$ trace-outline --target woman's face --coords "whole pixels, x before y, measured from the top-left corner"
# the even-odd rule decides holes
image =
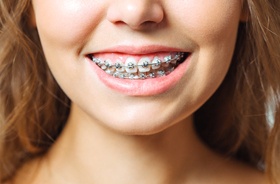
[[[196,110],[211,96],[218,87],[226,74],[232,58],[241,11],[242,2],[238,0],[123,0],[33,0],[33,6],[35,14],[35,23],[38,30],[48,64],[56,80],[72,101],[73,109],[78,118],[92,120],[92,123],[97,123],[126,134],[149,134],[158,132],[189,117]],[[126,78],[137,78],[132,80]]]

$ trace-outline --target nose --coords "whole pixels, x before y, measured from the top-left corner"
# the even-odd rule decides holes
[[[141,29],[150,25],[156,25],[162,22],[164,18],[164,11],[162,6],[159,1],[160,0],[114,0],[112,4],[109,5],[107,12],[107,19],[111,22],[115,24],[121,24],[129,26],[132,29],[136,29],[134,30]]]

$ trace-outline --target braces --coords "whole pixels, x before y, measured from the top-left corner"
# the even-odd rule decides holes
[[[175,68],[178,65],[177,62],[178,61],[186,55],[182,52],[178,52],[172,59],[171,55],[164,57],[164,58],[163,62],[162,60],[158,58],[154,58],[154,60],[150,62],[146,61],[145,61],[141,64],[135,64],[131,62],[129,62],[125,65],[121,64],[122,63],[117,62],[114,64],[112,64],[108,61],[99,59],[92,56],[92,61],[108,74],[113,76],[117,78],[126,79],[143,79],[160,77],[165,76],[171,73]],[[129,69],[133,69],[136,67],[140,67],[147,68],[151,66],[152,67],[151,71],[145,72],[141,72],[138,70],[135,72],[130,73],[126,71],[124,71],[125,68]]]
[[[169,74],[173,71],[174,71],[175,67],[173,67],[169,68],[169,69],[165,71],[166,70],[160,70],[152,72],[145,72],[148,74],[142,73],[137,74],[129,73],[125,73],[117,72],[111,73],[107,71],[105,72],[108,74],[113,76],[117,78],[126,79],[136,80],[139,79],[145,79],[152,78],[161,77],[165,76]]]

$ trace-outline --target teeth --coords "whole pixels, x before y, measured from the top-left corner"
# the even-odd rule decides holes
[[[131,79],[135,79],[136,76],[135,75],[131,73],[132,74],[129,74],[128,78]]]
[[[150,72],[148,76],[151,78],[155,78],[156,76],[157,75],[153,72],[151,72],[151,74]]]
[[[149,72],[150,70],[150,66],[151,62],[149,58],[148,57],[144,57],[143,59],[142,57],[138,63],[138,68],[139,72]]]
[[[168,67],[172,59],[171,56],[168,56],[164,57],[164,62],[162,64],[163,67]]]
[[[170,63],[172,58],[170,57],[172,56],[168,56],[164,57],[165,64],[166,63]]]
[[[153,70],[158,69],[161,67],[161,63],[162,63],[160,59],[157,57],[155,57],[152,62],[152,69],[155,69]]]
[[[146,79],[147,77],[148,76],[144,73],[140,73],[139,76],[140,79]]]
[[[169,53],[171,54],[163,58],[162,59],[156,56],[152,60],[148,57],[143,57],[137,62],[134,57],[128,57],[125,62],[125,64],[123,64],[123,60],[119,59],[116,59],[114,63],[109,59],[104,60],[99,58],[92,57],[92,61],[108,74],[113,76],[117,78],[126,79],[136,80],[143,79],[160,77],[168,75],[175,70],[176,66],[178,65],[177,63],[180,59],[184,57],[184,53]]]
[[[157,75],[160,76],[165,76],[165,71],[163,70],[159,70],[158,72],[157,70]]]
[[[119,74],[119,78],[124,79],[125,77],[125,75],[123,74]]]
[[[101,67],[104,71],[105,70],[113,71],[114,69],[112,66],[112,61],[109,59],[107,59]]]
[[[171,63],[175,65],[180,58],[181,56],[181,54],[179,53],[176,55],[175,56],[172,60],[171,58]]]
[[[102,62],[103,61],[97,58],[93,58],[93,62],[94,62],[99,66],[101,66]]]
[[[129,57],[129,59],[128,57],[125,63],[125,69],[127,73],[137,73],[137,69],[136,65],[137,65],[136,61],[133,57]]]
[[[116,64],[115,62],[115,67],[118,72],[124,72],[125,70],[124,66],[122,64],[121,60],[117,59]]]
[[[112,64],[111,60],[107,60],[107,62],[105,62],[105,66],[107,67],[106,72],[107,73],[111,74],[115,72],[116,68],[112,66],[114,65]]]

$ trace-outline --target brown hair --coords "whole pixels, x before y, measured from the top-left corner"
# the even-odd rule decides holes
[[[46,152],[60,133],[66,121],[68,114],[70,102],[61,90],[53,78],[48,68],[44,58],[36,30],[29,25],[31,1],[27,0],[17,0],[13,1],[7,0],[1,0],[0,5],[0,94],[0,183],[12,177],[20,166],[26,161]]]
[[[240,23],[235,52],[230,69],[224,81],[217,91],[195,114],[195,122],[198,133],[207,144],[221,153],[232,156],[268,173],[271,179],[271,183],[277,183],[277,175],[280,171],[280,112],[278,102],[280,83],[280,0],[247,0],[244,4],[248,11],[248,21]],[[49,70],[44,57],[36,29],[29,25],[31,3],[30,0],[0,0],[0,7],[0,184],[12,178],[19,167],[27,161],[43,154],[47,151],[59,135],[65,125],[69,112],[70,101],[58,86]],[[273,103],[274,124],[268,124],[267,114],[269,105]]]

